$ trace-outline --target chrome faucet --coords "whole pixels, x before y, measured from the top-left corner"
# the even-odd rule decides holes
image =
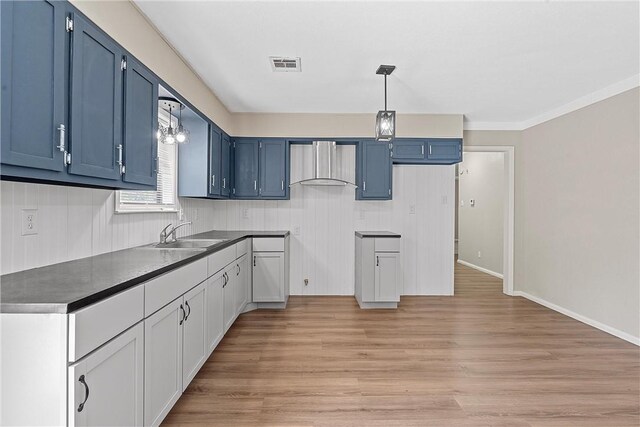
[[[172,225],[171,223],[166,226],[160,233],[160,244],[163,244],[175,242],[177,240],[176,235],[176,230],[184,226],[192,224],[191,220],[186,222],[181,223],[167,231]]]

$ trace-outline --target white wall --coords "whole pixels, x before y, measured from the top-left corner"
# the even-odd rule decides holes
[[[27,269],[155,242],[161,229],[169,223],[177,223],[176,213],[114,214],[114,191],[84,188],[0,181],[0,273],[4,274]],[[181,199],[181,204],[193,214],[199,215],[194,225],[179,231],[181,235],[212,229],[212,211],[210,202],[198,200]],[[38,234],[21,236],[21,209],[38,209]]]
[[[516,197],[521,201],[515,207],[523,211],[523,251],[520,268],[525,278],[516,282],[516,289],[623,334],[640,342],[640,174],[638,164],[640,153],[640,89],[636,88],[523,131],[522,142],[525,149],[526,166],[523,171],[524,188]]]
[[[503,239],[504,217],[504,154],[497,152],[465,152],[463,162],[458,165],[459,175],[458,228],[458,259],[465,262],[501,275],[503,271]],[[472,198],[476,202],[473,207],[470,202]]]
[[[292,186],[291,199],[286,201],[243,201],[225,200],[213,202],[213,221],[215,229],[264,230],[286,229],[291,231],[291,294],[313,295],[352,295],[354,291],[354,230],[387,230],[401,233],[404,277],[404,294],[427,295],[448,295],[453,293],[454,166],[393,166],[393,201],[356,201],[351,187],[318,187]],[[296,169],[298,156],[293,152],[292,157],[292,169]],[[303,286],[303,278],[310,278],[308,288]],[[415,205],[415,214],[409,214],[411,205]],[[350,153],[355,163],[355,150]],[[187,216],[192,215],[187,208]]]

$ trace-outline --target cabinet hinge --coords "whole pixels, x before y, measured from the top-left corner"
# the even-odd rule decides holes
[[[67,16],[66,19],[66,31],[68,32],[72,32],[74,29],[74,23],[73,19],[69,16]]]
[[[127,66],[127,62],[126,59],[123,58],[121,61],[121,69],[122,71],[126,70]]]
[[[393,144],[391,143],[389,143],[389,149],[391,150],[393,148]]]

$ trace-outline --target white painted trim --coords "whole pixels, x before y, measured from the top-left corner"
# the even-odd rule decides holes
[[[640,337],[637,337],[582,315],[533,295],[527,293],[523,291],[515,291],[513,296],[520,296],[555,311],[579,321],[602,331],[629,342],[637,346],[640,346]]]
[[[457,261],[458,263],[477,270],[490,275],[498,278],[503,279],[503,275],[499,273],[493,271],[476,265],[466,261],[459,259]]]
[[[514,217],[515,207],[515,176],[514,172],[515,164],[515,148],[512,146],[464,146],[464,152],[500,152],[504,153],[505,182],[504,191],[504,219],[503,242],[503,292],[508,295],[513,295],[514,289],[514,225],[515,221]]]
[[[554,108],[534,117],[518,122],[487,122],[465,121],[463,126],[464,130],[524,130],[596,103],[634,88],[640,86],[640,74],[638,74],[581,97],[561,106]]]

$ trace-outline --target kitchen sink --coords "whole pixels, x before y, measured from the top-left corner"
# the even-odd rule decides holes
[[[217,244],[226,240],[227,239],[181,239],[174,242],[164,243],[160,243],[152,245],[154,247],[160,249],[205,249]]]

